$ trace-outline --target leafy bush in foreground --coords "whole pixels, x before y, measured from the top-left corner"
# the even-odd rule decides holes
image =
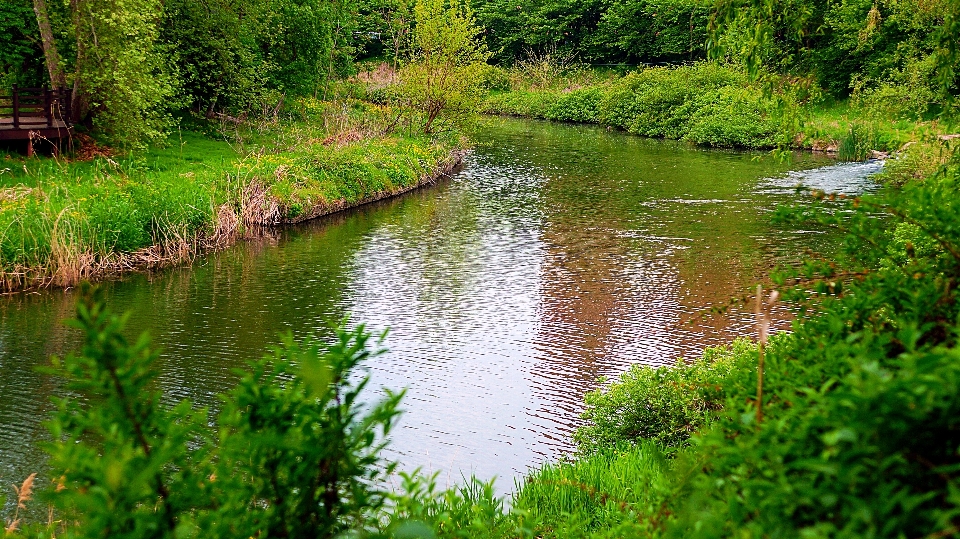
[[[681,513],[678,535],[707,537],[743,533],[774,536],[914,537],[955,535],[960,503],[956,488],[960,475],[960,404],[958,378],[957,324],[960,311],[956,287],[960,274],[960,205],[957,200],[959,178],[955,171],[884,196],[854,200],[833,209],[829,200],[783,213],[780,217],[811,226],[837,226],[846,231],[843,258],[835,261],[810,261],[795,277],[803,280],[793,295],[815,313],[796,326],[794,334],[768,356],[764,390],[766,419],[758,425],[751,404],[751,373],[741,373],[726,382],[728,398],[719,421],[703,435],[695,448],[705,465],[691,482],[692,496]],[[905,233],[903,223],[911,225],[912,235]],[[922,240],[915,245],[905,236]]]
[[[55,441],[50,447],[53,476],[59,478],[55,491],[48,494],[73,537],[332,537],[348,530],[365,530],[387,496],[380,484],[393,467],[378,456],[396,416],[401,395],[388,392],[380,403],[359,401],[369,379],[352,375],[358,364],[371,355],[365,329],[337,330],[336,340],[328,346],[309,340],[296,344],[289,335],[273,352],[250,364],[236,388],[223,396],[224,407],[217,422],[219,434],[212,437],[205,412],[186,400],[168,408],[157,385],[156,358],[145,336],[132,345],[122,335],[124,322],[87,293],[78,305],[75,325],[86,334],[82,353],[54,361],[51,372],[65,377],[74,396],[61,398],[50,426]]]

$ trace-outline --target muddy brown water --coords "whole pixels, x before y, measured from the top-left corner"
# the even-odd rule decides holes
[[[801,201],[794,184],[850,193],[870,189],[878,163],[837,164],[819,156],[801,155],[784,164],[762,154],[696,149],[680,143],[639,138],[592,127],[497,119],[484,121],[473,136],[477,144],[460,172],[432,187],[303,224],[154,275],[136,275],[104,285],[114,310],[131,310],[130,335],[148,330],[161,350],[162,386],[171,401],[187,398],[216,408],[216,396],[236,382],[232,370],[277,342],[277,333],[330,335],[329,324],[346,315],[376,331],[389,327],[388,351],[367,364],[375,387],[406,388],[405,409],[387,456],[409,469],[439,470],[441,484],[457,483],[462,475],[497,476],[504,491],[528,468],[568,451],[584,393],[635,363],[665,365],[753,332],[753,314],[735,309],[720,317],[703,314],[709,307],[743,295],[777,263],[793,261],[806,248],[822,248],[828,234],[772,226],[768,215],[778,204]],[[60,322],[71,313],[75,296],[68,290],[0,297],[0,485],[8,485],[44,468],[42,420],[52,411],[51,397],[64,393],[59,382],[34,371],[50,357],[78,347],[78,335]]]

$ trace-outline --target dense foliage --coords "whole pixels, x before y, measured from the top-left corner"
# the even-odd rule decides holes
[[[476,0],[474,4],[480,21],[485,30],[489,46],[501,63],[511,64],[534,52],[552,51],[577,56],[580,60],[595,63],[628,63],[691,60],[703,57],[711,3],[701,0],[542,0],[520,3],[503,0]]]
[[[914,115],[926,113],[929,104],[942,102],[943,88],[954,93],[958,90],[956,76],[956,22],[960,5],[953,0],[925,1],[884,1],[844,0],[832,2],[817,2],[801,0],[764,0],[760,1],[720,0],[716,7],[717,13],[713,28],[716,53],[780,72],[806,76],[812,74],[819,85],[838,97],[854,93],[900,103],[906,111]]]
[[[41,50],[36,45],[37,23],[32,7],[27,2],[5,2],[0,5],[0,88],[7,88],[15,84],[23,86],[38,86],[44,81],[44,70]]]
[[[64,85],[72,87],[76,120],[90,120],[114,145],[134,147],[163,138],[170,120],[168,114],[186,108],[210,115],[221,112],[232,114],[269,113],[278,109],[284,98],[319,94],[331,78],[345,74],[352,45],[352,25],[344,23],[351,6],[339,2],[256,0],[205,0],[201,2],[138,0],[56,2],[12,0],[0,7],[0,26],[7,29],[0,40],[0,76],[5,88],[15,83]],[[44,26],[52,31],[48,37],[41,34]],[[43,57],[47,57],[47,73],[43,73]],[[350,39],[335,38],[337,31]]]
[[[235,388],[224,395],[215,436],[208,427],[207,412],[185,401],[169,406],[157,386],[156,355],[145,336],[131,344],[123,335],[123,318],[111,314],[89,289],[78,304],[74,326],[82,330],[86,341],[81,352],[54,361],[49,372],[65,378],[73,396],[61,398],[50,427],[55,439],[49,449],[57,486],[48,494],[73,537],[331,537],[347,530],[361,530],[370,525],[371,514],[387,498],[378,481],[393,468],[380,460],[379,452],[396,417],[401,394],[387,393],[378,403],[361,397],[369,379],[355,374],[358,364],[375,353],[368,345],[370,335],[361,328],[337,331],[331,344],[310,340],[296,343],[289,335],[270,353],[249,365]],[[57,534],[56,524],[49,523],[46,532]]]
[[[614,80],[604,80],[571,90],[558,85],[552,88],[522,87],[516,90],[491,95],[484,103],[484,111],[491,113],[517,115],[561,121],[595,123],[615,127],[638,135],[686,140],[700,145],[721,147],[764,148],[788,145],[795,136],[798,107],[796,93],[790,88],[771,94],[758,85],[750,83],[745,72],[735,67],[703,62],[688,66],[651,68],[635,71]]]

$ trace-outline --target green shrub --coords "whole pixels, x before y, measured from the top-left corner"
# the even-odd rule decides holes
[[[894,364],[859,354],[849,356],[849,373],[817,387],[796,387],[789,392],[790,408],[779,410],[759,427],[747,421],[728,419],[706,438],[699,450],[709,457],[708,471],[697,477],[691,488],[695,492],[674,532],[682,537],[709,537],[740,533],[754,536],[883,537],[922,537],[951,528],[960,513],[960,501],[953,486],[958,478],[957,448],[960,441],[960,350],[935,349],[899,355]]]
[[[646,136],[688,140],[697,144],[721,147],[768,148],[789,144],[793,134],[790,122],[797,114],[797,104],[790,98],[766,95],[759,87],[749,85],[745,74],[733,67],[712,63],[699,63],[694,65],[671,68],[648,68],[630,73],[613,82],[605,80],[571,91],[547,90],[536,86],[488,96],[483,106],[485,112],[564,121],[595,123],[620,128],[635,134]]]
[[[883,83],[871,88],[856,88],[852,96],[853,105],[860,109],[861,114],[879,120],[920,120],[926,115],[936,101],[936,94],[928,85]]]
[[[487,113],[520,116],[542,119],[547,117],[548,111],[552,108],[559,98],[557,93],[545,91],[540,92],[530,91],[514,91],[506,93],[492,95],[483,103],[483,111]]]
[[[954,150],[952,143],[936,140],[909,143],[906,147],[895,149],[899,150],[896,155],[885,161],[883,170],[878,176],[879,180],[895,186],[901,186],[912,181],[922,180],[937,173],[943,167],[947,165]]]
[[[511,88],[511,82],[510,73],[502,67],[485,64],[482,70],[482,87],[489,91],[509,91]]]
[[[590,392],[585,397],[586,409],[582,416],[586,423],[575,432],[574,439],[581,454],[590,454],[622,443],[635,444],[645,440],[655,441],[665,447],[678,447],[686,444],[692,434],[709,423],[719,409],[724,399],[721,382],[731,371],[747,369],[756,364],[756,346],[746,339],[737,339],[731,346],[707,349],[701,358],[691,363],[680,361],[675,365],[656,368],[639,365],[634,366],[606,389]]]
[[[288,334],[273,352],[250,364],[235,389],[222,396],[224,405],[217,422],[218,436],[211,436],[206,410],[197,409],[187,400],[168,407],[157,385],[156,357],[145,336],[132,345],[123,336],[123,319],[112,314],[88,291],[78,305],[75,326],[86,336],[82,353],[55,360],[50,371],[66,379],[70,396],[61,398],[50,426],[54,441],[50,447],[52,472],[59,484],[48,494],[74,537],[330,537],[351,530],[365,530],[387,495],[380,485],[393,466],[380,460],[380,451],[396,417],[401,394],[389,393],[378,403],[361,397],[370,378],[351,375],[359,363],[372,355],[363,326],[351,331],[339,330],[330,346],[311,340],[296,344]]]
[[[710,93],[705,93],[693,101],[692,112],[684,139],[700,145],[719,147],[762,148],[775,147],[789,143],[791,134],[782,128],[782,117],[786,111],[779,110],[773,99],[766,97],[758,89],[729,86]]]
[[[836,226],[845,231],[841,252],[831,260],[812,259],[803,267],[777,279],[800,279],[791,296],[809,316],[796,326],[793,336],[768,354],[764,382],[764,420],[759,425],[755,414],[756,374],[746,371],[722,380],[727,399],[720,417],[690,451],[694,463],[687,486],[691,494],[678,514],[676,536],[713,537],[737,533],[751,536],[916,537],[954,533],[960,507],[955,486],[960,479],[960,419],[960,357],[956,342],[960,302],[955,288],[960,275],[960,207],[957,176],[953,174],[906,186],[898,192],[840,203],[821,196],[816,204],[781,212],[780,217],[804,227]]]
[[[634,85],[635,115],[627,125],[627,129],[631,132],[647,136],[680,139],[689,131],[690,117],[711,100],[704,100],[704,95],[715,95],[717,90],[747,83],[745,77],[731,68],[709,63],[701,63],[696,65],[676,68],[655,68],[642,71],[638,80]]]
[[[561,93],[554,103],[545,111],[544,118],[550,120],[559,121],[589,123],[597,123],[599,119],[599,106],[604,94],[600,88],[586,88],[574,90],[570,92]]]

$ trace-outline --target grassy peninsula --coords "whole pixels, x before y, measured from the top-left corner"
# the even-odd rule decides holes
[[[0,290],[11,291],[50,285],[62,287],[124,271],[155,268],[185,261],[206,250],[222,248],[262,227],[301,221],[409,190],[437,179],[459,164],[462,143],[455,135],[427,136],[382,135],[383,111],[361,102],[326,102],[303,100],[281,119],[245,124],[193,121],[190,130],[173,132],[163,145],[129,155],[99,155],[88,161],[55,158],[27,159],[8,157],[0,161]]]
[[[937,117],[921,114],[897,96],[877,96],[836,99],[805,82],[774,75],[751,78],[742,66],[709,62],[673,66],[636,68],[625,74],[560,63],[556,58],[542,57],[510,69],[498,70],[493,67],[488,75],[491,91],[481,105],[485,113],[567,122],[597,124],[643,136],[680,140],[704,147],[752,149],[796,149],[830,153],[841,160],[861,160],[894,154],[920,143],[910,151],[915,155],[944,146],[935,142],[949,134],[949,127]]]

